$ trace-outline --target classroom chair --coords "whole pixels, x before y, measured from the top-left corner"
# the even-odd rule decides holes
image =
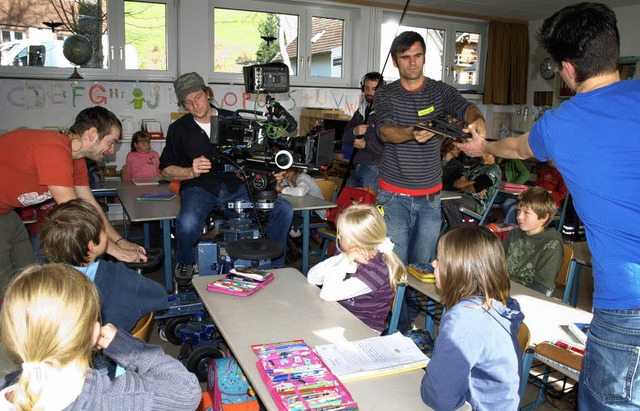
[[[570,193],[568,191],[567,193],[564,200],[563,201],[562,209],[560,210],[560,214],[556,214],[552,219],[552,224],[556,223],[556,230],[562,233],[562,229],[564,222],[566,216],[567,206],[569,202]]]
[[[575,269],[572,270],[572,264],[575,264],[573,248],[567,244],[563,244],[563,261],[555,281],[556,285],[560,285],[564,286],[563,298],[562,299],[563,303],[569,304],[572,293]]]
[[[482,214],[479,214],[474,211],[468,209],[460,206],[460,211],[465,214],[473,218],[478,221],[478,225],[483,225],[486,221],[490,213],[491,213],[493,204],[499,192],[499,191],[496,187],[491,195],[485,204],[485,208]]]
[[[531,348],[529,348],[530,340],[530,331],[527,325],[523,322],[520,327],[518,335],[518,341],[522,352],[523,358],[522,370],[519,391],[520,398],[522,403],[524,395],[528,381],[528,378],[534,356],[534,350]]]
[[[337,195],[337,184],[333,181],[321,179],[315,179],[316,182],[322,193],[323,197],[326,201],[330,201],[334,202]],[[312,221],[309,225],[310,229],[316,229],[326,227],[329,225],[325,220],[324,222],[319,222],[313,223]]]
[[[122,166],[121,171],[121,180],[124,181],[128,181],[129,179],[127,173],[127,168],[126,164]]]
[[[148,342],[150,334],[152,321],[154,317],[153,312],[150,312],[139,319],[133,328],[130,333],[134,337],[146,342]]]
[[[398,324],[405,292],[406,284],[400,284],[397,288],[395,294],[392,304],[391,315],[388,328],[385,334],[388,335],[395,333],[397,329]]]

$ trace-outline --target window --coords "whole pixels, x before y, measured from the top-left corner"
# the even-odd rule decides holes
[[[428,19],[420,18],[413,16],[406,17],[402,25],[398,28],[399,14],[386,12],[383,15],[383,22],[381,26],[381,50],[380,69],[384,69],[383,76],[387,79],[393,81],[399,78],[397,70],[393,65],[392,58],[388,55],[391,44],[397,33],[408,31],[418,32],[424,38],[426,45],[424,73],[427,77],[450,84],[462,91],[468,91],[481,92],[483,88],[484,70],[486,53],[487,23],[481,23]]]
[[[349,53],[344,52],[350,41],[351,14],[348,9],[342,9],[333,7],[329,10],[311,8],[293,3],[289,4],[280,2],[265,7],[265,2],[216,0],[213,4],[212,33],[214,41],[212,73],[213,81],[228,82],[242,82],[242,67],[257,64],[273,62],[282,62],[289,67],[290,83],[305,85],[311,84],[348,86]]]
[[[77,67],[84,79],[139,78],[143,76],[145,80],[173,79],[175,72],[176,39],[170,37],[168,33],[176,33],[175,0],[63,0],[53,2],[37,2],[30,6],[29,13],[13,16],[14,8],[0,9],[0,27],[2,31],[2,43],[0,47],[0,74],[17,75],[28,77],[68,77],[75,64],[66,58],[64,50],[65,41],[72,35],[80,34],[90,39],[90,59]],[[19,32],[9,25],[2,22],[17,21],[25,28],[24,32]],[[67,43],[67,50],[75,46],[80,49],[81,43]]]

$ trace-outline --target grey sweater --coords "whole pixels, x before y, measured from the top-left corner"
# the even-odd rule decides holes
[[[112,380],[93,369],[88,371],[80,396],[64,411],[87,410],[179,410],[192,411],[196,409],[201,399],[202,393],[197,377],[186,369],[180,362],[164,353],[161,347],[148,344],[119,329],[116,335],[104,353],[126,369],[126,373]],[[0,378],[0,389],[12,384],[19,378],[19,371]]]

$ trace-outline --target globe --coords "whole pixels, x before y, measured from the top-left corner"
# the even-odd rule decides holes
[[[86,36],[78,34],[74,34],[66,38],[63,44],[63,54],[70,62],[80,66],[86,63],[91,59],[93,50],[91,40]]]

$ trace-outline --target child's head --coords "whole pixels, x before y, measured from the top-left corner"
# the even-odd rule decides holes
[[[523,231],[528,232],[532,231],[539,232],[543,230],[551,221],[556,209],[556,202],[547,190],[540,187],[534,186],[519,195],[517,203],[518,213],[518,223]]]
[[[385,256],[389,268],[391,285],[394,290],[399,283],[406,283],[406,269],[398,257],[393,250],[393,245],[386,235],[386,224],[382,215],[376,207],[370,205],[358,204],[354,204],[342,211],[338,216],[336,223],[336,227],[337,239],[343,252],[353,247],[358,246],[370,252],[382,252]]]
[[[105,252],[107,241],[103,219],[97,209],[91,204],[81,199],[73,199],[56,207],[44,220],[40,225],[38,237],[43,253],[49,262],[65,263],[77,266],[83,266],[93,261],[98,256]]]
[[[485,227],[479,226],[461,226],[448,231],[438,240],[437,259],[434,263],[437,284],[443,294],[443,304],[449,309],[463,299],[476,296],[482,297],[485,304],[491,305],[491,300],[494,299],[504,304],[510,292],[510,285],[504,248],[499,238],[491,231]]]
[[[440,150],[441,158],[444,158],[447,154],[451,152],[454,157],[458,157],[461,153],[461,149],[457,146],[455,145],[453,140],[449,138],[442,138],[441,141],[441,148]]]
[[[150,138],[149,134],[145,131],[138,131],[133,134],[131,142],[131,151],[145,152],[149,152],[151,150],[150,143]]]
[[[17,363],[22,363],[22,373],[12,393],[11,402],[23,409],[45,409],[37,400],[59,396],[58,392],[47,392],[47,386],[53,378],[60,378],[59,374],[51,375],[53,371],[74,364],[80,371],[89,368],[91,353],[99,332],[100,301],[96,288],[88,277],[66,264],[49,264],[41,266],[32,266],[25,269],[12,281],[7,289],[0,315],[0,340]]]

